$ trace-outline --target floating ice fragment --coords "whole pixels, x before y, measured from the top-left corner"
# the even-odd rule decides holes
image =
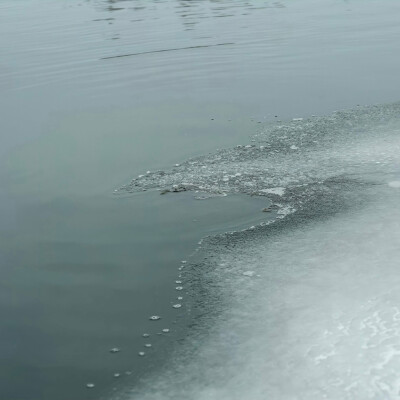
[[[182,307],[182,305],[180,304],[175,304],[174,303],[173,308],[177,309]]]
[[[392,181],[388,183],[389,187],[396,188],[400,188],[400,181]]]
[[[183,300],[183,298],[184,297],[180,296],[176,298],[179,300]]]
[[[301,121],[304,119],[302,118],[294,118],[291,120],[296,121]]]
[[[149,319],[153,321],[156,321],[161,319],[161,317],[156,315],[154,315],[149,318]]]
[[[291,147],[290,145],[290,149],[295,150],[299,149],[296,145],[292,145]]]
[[[178,184],[180,185],[175,184],[173,185],[172,186],[172,192],[176,192],[174,193],[180,192],[187,191],[187,189],[184,184]]]
[[[129,371],[129,370],[124,373],[129,376],[130,375],[132,374],[132,371]]]
[[[95,384],[93,383],[87,383],[86,386],[88,388],[94,388],[95,386]]]
[[[121,351],[120,348],[115,347],[110,349],[110,353],[117,353]]]
[[[255,272],[253,271],[247,271],[243,272],[243,275],[249,277],[251,277],[255,275]]]
[[[169,333],[170,331],[170,329],[166,328],[162,329],[162,332],[165,333]]]
[[[121,374],[119,373],[114,373],[113,377],[114,376],[116,378],[120,377]]]
[[[186,260],[182,260],[181,262],[182,264],[186,264],[188,262]]]
[[[139,354],[138,355],[142,357],[145,356],[145,352],[141,351],[137,353]]]
[[[179,280],[178,280],[174,282],[177,284],[181,284],[183,282]]]
[[[177,163],[176,165],[175,163],[175,167],[179,167],[181,165]]]
[[[152,172],[150,171],[146,171],[146,174],[150,174]]]
[[[151,348],[152,346],[152,344],[148,343],[144,345],[146,348]]]
[[[181,286],[177,286],[175,289],[179,291],[183,290],[183,287]]]
[[[151,334],[146,333],[145,333],[141,336],[146,338],[151,336],[149,335]]]

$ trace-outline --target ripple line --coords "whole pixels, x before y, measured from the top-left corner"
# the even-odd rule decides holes
[[[165,49],[150,51],[134,53],[118,55],[114,56],[109,56],[100,58],[100,60],[112,59],[117,58],[127,57],[134,56],[149,54],[164,52],[176,51],[192,49],[205,48],[213,47],[230,45],[234,45],[236,43],[230,42],[226,42],[228,43],[224,43],[205,45],[201,45],[185,47],[177,48]]]

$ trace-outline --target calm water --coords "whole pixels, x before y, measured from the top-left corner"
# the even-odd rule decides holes
[[[397,1],[227,1],[139,1],[3,0],[0,5],[0,111],[1,162],[0,175],[0,277],[0,398],[11,400],[106,398],[114,386],[132,385],[148,372],[163,368],[175,343],[187,335],[188,308],[172,309],[178,295],[174,288],[180,261],[191,256],[202,236],[247,226],[266,219],[260,211],[266,200],[240,196],[219,197],[204,201],[194,200],[192,193],[160,195],[153,191],[123,196],[113,194],[114,190],[147,170],[166,169],[188,158],[249,141],[248,136],[261,131],[264,122],[319,115],[358,105],[398,101],[400,51],[398,18],[400,5]],[[144,358],[136,356],[146,342],[140,335],[149,331],[153,346]],[[162,315],[161,322],[148,321],[149,315]],[[170,328],[170,334],[157,335],[161,328]],[[85,388],[87,381],[96,383],[94,390]],[[112,347],[122,348],[119,354],[108,353]]]

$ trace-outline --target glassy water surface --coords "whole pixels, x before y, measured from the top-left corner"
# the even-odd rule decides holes
[[[1,268],[0,399],[80,399],[106,397],[114,388],[132,384],[145,375],[162,367],[175,343],[188,335],[189,309],[173,309],[179,295],[175,288],[180,260],[190,257],[202,236],[246,227],[268,219],[260,210],[270,203],[267,199],[241,195],[195,200],[192,193],[171,193],[160,197],[156,191],[114,196],[113,191],[145,172],[171,168],[187,159],[223,148],[249,143],[249,136],[260,132],[271,121],[326,114],[339,109],[398,100],[399,28],[397,18],[400,8],[397,1],[203,1],[105,1],[3,0],[0,5],[0,44],[3,54],[0,63],[0,161],[0,264]],[[152,348],[145,348],[144,332],[150,332]],[[150,315],[162,315],[160,322],[149,321]],[[108,351],[115,347],[122,349],[117,354]],[[85,388],[88,382],[96,383],[93,389]],[[171,331],[157,336],[163,327]],[[146,351],[146,357],[138,357],[138,351]]]

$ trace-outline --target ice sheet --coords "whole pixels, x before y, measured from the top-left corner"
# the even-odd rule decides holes
[[[239,192],[270,196],[281,209],[281,218],[268,225],[258,226],[243,232],[234,232],[203,240],[200,252],[205,258],[187,270],[192,283],[193,313],[196,317],[190,336],[171,362],[167,371],[152,377],[127,397],[147,400],[170,399],[218,400],[245,399],[251,400],[395,399],[400,397],[400,197],[400,132],[399,103],[334,113],[331,117],[300,120],[268,128],[248,145],[187,161],[171,171],[151,173],[136,179],[123,190],[166,188],[181,184],[185,189],[215,192]]]

